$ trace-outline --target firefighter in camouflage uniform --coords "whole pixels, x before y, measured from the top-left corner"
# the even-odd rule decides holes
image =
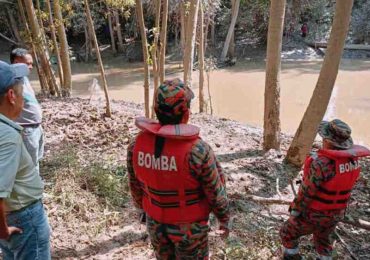
[[[157,259],[208,259],[208,236],[209,228],[208,223],[209,215],[212,211],[219,221],[222,237],[226,238],[229,233],[229,204],[226,193],[225,178],[210,146],[199,137],[199,127],[187,124],[190,113],[190,103],[195,94],[179,80],[165,81],[156,92],[155,103],[155,111],[159,122],[143,118],[136,119],[136,125],[141,131],[129,147],[127,162],[129,174],[131,192],[135,206],[145,212],[147,228]]]
[[[351,129],[347,124],[337,119],[330,122],[325,121],[320,124],[319,133],[323,140],[323,147],[316,153],[312,153],[305,161],[303,181],[301,185],[297,196],[292,203],[290,209],[290,218],[285,222],[280,231],[280,234],[284,248],[284,259],[302,259],[298,252],[299,238],[306,235],[313,234],[313,241],[320,260],[332,259],[332,236],[339,220],[343,218],[351,196],[351,192],[360,174],[360,168],[358,160],[361,157],[369,156],[370,152],[367,148],[358,145],[354,145],[351,136]]]

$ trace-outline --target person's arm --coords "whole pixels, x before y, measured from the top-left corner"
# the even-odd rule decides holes
[[[7,240],[13,234],[18,233],[22,233],[22,230],[16,227],[8,227],[6,219],[5,210],[4,200],[2,199],[0,199],[0,239],[4,239]]]
[[[329,160],[325,159],[325,161],[314,160],[311,164],[309,172],[307,177],[302,183],[299,189],[297,196],[294,200],[291,206],[291,210],[297,213],[301,213],[305,211],[310,203],[312,202],[312,198],[316,195],[318,188],[324,181],[328,181],[330,178],[330,176],[334,176],[335,172],[335,167]]]
[[[7,198],[10,194],[13,188],[20,161],[22,149],[21,135],[18,140],[11,140],[13,136],[9,136],[9,141],[5,142],[0,145],[0,202],[0,239],[7,239],[14,233],[18,233],[23,231],[15,227],[8,227],[6,222],[5,207],[4,198]],[[3,139],[7,139],[4,136]]]
[[[129,179],[129,184],[131,193],[135,207],[139,209],[140,210],[142,210],[142,203],[143,191],[141,185],[139,181],[136,177],[133,165],[133,152],[135,144],[135,140],[128,146],[127,159],[127,167]]]
[[[229,231],[230,211],[229,202],[227,197],[225,179],[222,173],[218,172],[221,167],[217,160],[213,151],[209,145],[202,141],[195,144],[189,158],[189,163],[190,169],[194,177],[200,181],[202,187],[212,211],[220,222],[220,229]]]

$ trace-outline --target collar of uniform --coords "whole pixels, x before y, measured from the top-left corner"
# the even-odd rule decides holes
[[[23,127],[22,127],[2,114],[0,112],[0,123],[2,123],[6,124],[11,127],[18,131],[19,132],[21,132],[23,129]]]

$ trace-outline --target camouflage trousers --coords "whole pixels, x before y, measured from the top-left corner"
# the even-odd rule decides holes
[[[157,259],[164,260],[181,259],[203,260],[207,260],[209,255],[208,238],[209,227],[207,221],[189,223],[189,224],[174,225],[166,224],[162,224],[148,217],[147,218],[147,228],[151,242],[154,248]]]
[[[299,215],[298,217],[292,216],[285,222],[280,230],[280,236],[284,247],[289,249],[293,249],[298,247],[299,243],[299,238],[302,236],[313,234],[313,239],[314,243],[317,253],[323,256],[331,256],[333,249],[332,245],[334,240],[333,239],[333,234],[339,219],[343,217],[344,212],[325,212],[312,211]]]

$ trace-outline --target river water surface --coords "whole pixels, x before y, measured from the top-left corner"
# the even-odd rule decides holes
[[[263,126],[264,83],[265,79],[264,61],[254,62],[239,62],[235,67],[213,71],[210,77],[210,83],[214,112],[216,116],[237,120],[255,126]],[[352,128],[354,138],[356,142],[370,145],[370,60],[343,60],[340,69],[331,101],[325,119],[340,118],[349,124]],[[313,61],[283,61],[283,67],[281,77],[281,115],[282,131],[289,133],[294,133],[298,126],[310,99],[317,81],[322,61],[317,60]],[[106,69],[111,99],[143,103],[143,71],[141,63],[122,63],[117,57],[105,62]],[[93,64],[75,63],[72,69],[73,73],[73,96],[88,97],[92,94],[89,88],[94,77],[100,80],[97,66]],[[168,78],[175,77],[181,77],[180,68],[176,63],[168,66]],[[196,95],[198,91],[198,71],[193,74],[193,88]],[[37,77],[33,76],[33,85],[38,85]],[[196,101],[193,108],[194,113],[198,110]]]

